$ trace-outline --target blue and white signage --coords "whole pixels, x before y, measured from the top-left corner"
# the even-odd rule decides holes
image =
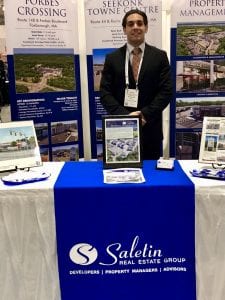
[[[54,188],[59,270],[62,300],[81,299],[105,300],[126,299],[132,300],[155,299],[159,300],[172,299],[195,300],[195,248],[194,225],[194,187],[176,161],[174,171],[159,171],[155,169],[155,161],[145,161],[143,168],[143,173],[147,182],[138,184],[103,184],[102,162],[66,163],[62,170]]]
[[[77,160],[83,157],[83,141],[81,107],[80,76],[79,58],[78,51],[77,18],[77,5],[76,1],[63,0],[35,1],[30,0],[16,1],[9,0],[5,4],[5,10],[8,62],[9,79],[10,83],[11,115],[12,120],[33,120],[34,122],[43,161],[49,160],[58,161]]]
[[[146,34],[146,42],[155,46],[161,48],[162,44],[162,0],[141,0],[115,1],[93,0],[85,0],[86,39],[88,70],[89,92],[90,121],[92,157],[102,159],[103,153],[101,131],[102,133],[101,116],[107,114],[100,102],[99,91],[101,76],[106,54],[122,46],[126,43],[126,37],[124,34],[122,24],[122,19],[127,11],[137,8],[145,12],[148,18],[148,31]]]

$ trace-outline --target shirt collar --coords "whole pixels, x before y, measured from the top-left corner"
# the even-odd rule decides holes
[[[132,54],[132,51],[135,47],[128,43],[127,44],[127,48],[130,54],[131,52]],[[144,42],[138,46],[142,51],[143,54],[144,52],[145,46],[145,42]]]

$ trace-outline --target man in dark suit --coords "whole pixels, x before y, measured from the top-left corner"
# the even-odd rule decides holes
[[[148,29],[148,20],[146,14],[139,10],[135,9],[127,12],[124,17],[122,23],[124,33],[127,37],[127,44],[111,53],[106,56],[105,62],[100,85],[100,89],[101,103],[108,113],[112,115],[140,115],[142,120],[142,159],[158,159],[161,155],[163,135],[162,128],[162,112],[172,99],[172,87],[170,67],[166,52],[155,47],[148,45],[145,41],[145,34]],[[133,49],[137,47],[139,48],[140,64],[137,76],[135,80],[131,65],[134,56]]]

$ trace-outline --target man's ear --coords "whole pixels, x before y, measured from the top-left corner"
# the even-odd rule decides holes
[[[148,25],[146,25],[145,32],[146,34],[148,31]]]

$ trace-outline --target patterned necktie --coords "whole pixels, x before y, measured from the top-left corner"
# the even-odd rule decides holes
[[[139,67],[141,58],[141,49],[139,48],[134,48],[132,51],[133,56],[132,61],[132,65],[133,75],[136,82],[137,82],[138,74]]]

